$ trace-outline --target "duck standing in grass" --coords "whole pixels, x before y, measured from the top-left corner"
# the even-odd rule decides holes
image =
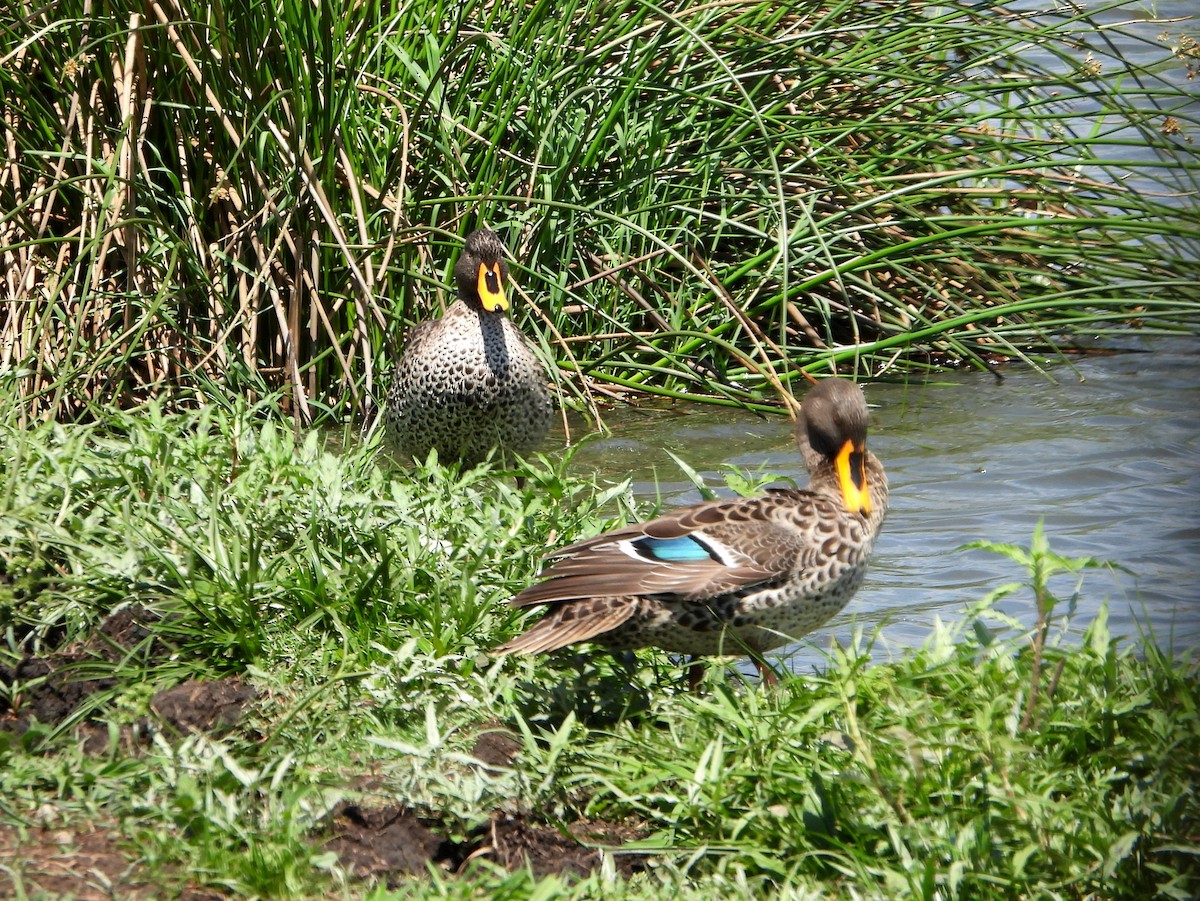
[[[767,684],[776,680],[762,655],[817,628],[845,606],[860,585],[887,506],[888,484],[881,463],[866,447],[868,411],[860,389],[848,380],[832,377],[814,386],[803,401],[795,432],[811,480],[808,489],[778,488],[753,498],[713,500],[676,510],[649,522],[627,526],[575,544],[551,554],[557,561],[542,573],[542,580],[517,595],[511,602],[516,607],[545,606],[548,612],[524,633],[498,648],[499,653],[537,653],[590,639],[614,651],[654,646],[686,655],[749,655]],[[697,662],[688,673],[694,687],[703,673]]]
[[[454,269],[458,297],[441,319],[420,323],[412,329],[387,396],[385,419],[388,438],[402,457],[423,460],[435,448],[442,463],[457,460],[468,466],[482,462],[494,448],[507,464],[513,455],[525,455],[539,447],[550,426],[553,408],[545,371],[524,335],[507,316],[509,273],[502,242],[494,232],[483,228],[470,233]]]

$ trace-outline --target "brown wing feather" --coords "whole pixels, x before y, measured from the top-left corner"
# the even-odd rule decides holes
[[[802,548],[802,536],[794,529],[765,515],[780,504],[792,507],[809,493],[793,491],[746,499],[712,501],[679,510],[646,523],[630,525],[572,545],[550,555],[560,559],[542,573],[542,580],[519,593],[510,603],[518,607],[624,595],[650,596],[667,595],[683,599],[704,599],[771,580],[791,571]],[[681,562],[662,562],[632,556],[623,550],[619,543],[648,535],[655,538],[677,538],[701,531],[727,549],[736,558],[731,566],[714,559]]]
[[[738,506],[745,503],[747,499],[718,499],[677,509],[645,523],[635,523],[606,532],[559,549],[546,555],[550,559],[568,556],[590,547],[645,535],[657,538],[682,537],[704,526],[720,521],[722,512],[727,508]],[[751,497],[751,501],[761,499]]]

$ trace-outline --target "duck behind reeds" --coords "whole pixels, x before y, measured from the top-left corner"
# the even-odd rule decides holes
[[[454,270],[458,297],[441,319],[420,323],[411,330],[386,399],[386,428],[389,439],[401,457],[424,460],[433,448],[442,462],[457,460],[475,466],[497,448],[502,462],[537,449],[550,427],[553,407],[545,371],[522,332],[507,318],[509,269],[499,237],[490,230],[480,229],[469,234]]]
[[[817,384],[804,399],[796,427],[797,439],[811,479],[807,489],[779,488],[754,498],[714,500],[682,508],[646,523],[632,525],[565,547],[550,556],[558,561],[542,573],[542,580],[515,596],[513,607],[544,606],[548,612],[528,630],[497,649],[500,654],[545,652],[590,639],[614,651],[653,646],[690,656],[750,655],[765,682],[776,681],[762,655],[811,631],[842,609],[858,589],[887,507],[888,487],[883,467],[866,446],[868,411],[859,387],[842,378],[831,378]],[[701,671],[694,665],[689,674],[694,686]]]

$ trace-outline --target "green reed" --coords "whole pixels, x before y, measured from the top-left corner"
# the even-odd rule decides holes
[[[11,3],[0,17],[7,48],[0,60],[10,161],[0,177],[0,237],[8,291],[0,324],[0,378],[15,383],[34,410],[70,416],[166,394],[177,404],[231,392],[265,396],[279,387],[297,420],[369,415],[408,324],[441,312],[460,236],[482,222],[498,228],[511,248],[523,301],[514,314],[540,345],[567,402],[588,410],[606,399],[649,393],[756,406],[778,404],[780,388],[804,370],[852,369],[875,375],[933,366],[980,365],[1059,350],[1098,325],[1197,330],[1196,117],[1185,75],[1200,53],[1186,21],[1141,28],[1109,22],[1126,4],[1031,15],[995,3],[834,2],[791,10],[770,3],[656,4],[645,0],[525,5],[272,0],[247,4],[66,0],[51,7]],[[1127,36],[1148,49],[1146,64],[1125,61],[1114,39]]]

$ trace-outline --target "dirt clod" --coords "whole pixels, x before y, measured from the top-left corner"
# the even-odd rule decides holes
[[[573,824],[567,833],[524,817],[498,813],[477,834],[460,843],[441,838],[437,821],[415,815],[408,808],[392,805],[375,808],[346,805],[334,812],[330,825],[331,834],[324,846],[338,855],[340,864],[359,880],[384,880],[393,888],[400,877],[423,872],[430,863],[456,870],[472,859],[486,857],[512,872],[528,866],[535,875],[585,876],[602,865],[605,848],[615,849],[641,836],[636,830],[619,824],[583,822]],[[627,876],[643,868],[641,855],[615,854],[614,861],[617,871]]]
[[[540,877],[552,874],[585,876],[601,864],[601,853],[596,849],[584,847],[573,839],[551,828],[512,817],[500,817],[492,821],[492,855],[506,870],[517,870],[528,864],[535,876]]]
[[[549,875],[568,876],[585,876],[601,866],[605,850],[619,850],[620,846],[639,837],[636,831],[617,824],[590,822],[573,823],[566,832],[520,817],[497,815],[491,822],[491,856],[506,869],[513,871],[528,865],[537,878]],[[616,854],[613,859],[616,870],[626,877],[644,868],[644,858],[640,855]]]
[[[20,659],[13,667],[0,667],[0,681],[14,690],[11,700],[0,699],[0,728],[20,734],[26,731],[34,720],[47,725],[55,725],[61,722],[94,693],[110,689],[117,683],[111,678],[89,679],[72,679],[71,665],[79,662],[81,658],[63,655],[56,660],[33,658]]]
[[[219,733],[236,725],[246,707],[257,695],[254,688],[235,678],[213,681],[190,680],[156,694],[149,704],[152,710],[167,727],[181,735],[194,732]]]
[[[428,860],[439,860],[445,843],[406,808],[397,806],[366,808],[346,804],[333,815],[333,837],[326,843],[326,848],[336,853],[342,866],[356,878],[365,880],[381,878],[391,881],[393,877],[424,872]]]
[[[49,725],[61,723],[96,693],[111,690],[116,684],[116,679],[105,676],[89,678],[85,675],[98,664],[114,664],[143,645],[146,653],[162,653],[158,640],[152,637],[151,625],[157,617],[138,605],[132,605],[113,613],[86,641],[74,643],[42,657],[27,656],[12,666],[0,666],[0,682],[9,689],[0,695],[0,729],[22,735],[34,721]]]
[[[521,744],[510,732],[496,728],[482,732],[476,741],[471,753],[472,757],[491,768],[502,768],[511,766],[521,749]]]

